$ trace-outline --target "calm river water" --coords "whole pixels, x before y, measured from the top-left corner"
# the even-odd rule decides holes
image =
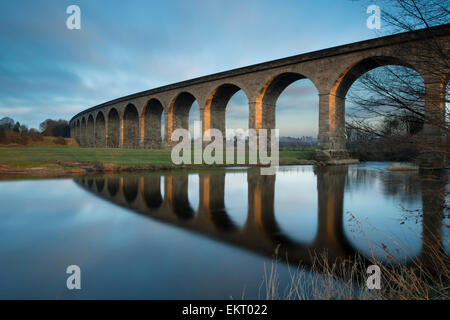
[[[275,176],[261,176],[258,169],[243,168],[86,177],[71,179],[0,181],[0,298],[20,298],[75,299],[79,298],[194,299],[234,299],[263,297],[260,287],[264,276],[264,266],[270,267],[277,247],[278,254],[295,266],[301,263],[307,271],[311,252],[327,249],[330,259],[353,255],[357,252],[384,260],[408,262],[412,256],[422,257],[427,255],[422,250],[424,241],[433,241],[448,255],[449,224],[444,212],[438,212],[443,199],[438,191],[446,186],[446,173],[438,179],[424,179],[416,172],[391,172],[385,169],[390,163],[367,163],[357,165],[336,167],[282,166]],[[77,264],[81,269],[81,290],[67,290],[66,285],[66,267]],[[289,275],[287,263],[277,265],[281,283],[288,281]]]

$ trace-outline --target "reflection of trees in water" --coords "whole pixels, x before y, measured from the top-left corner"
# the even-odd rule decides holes
[[[397,172],[391,173],[387,172],[383,172],[380,176],[382,183],[383,188],[383,192],[385,195],[397,197],[402,202],[410,204],[420,199],[421,188],[419,178],[419,174],[416,172]]]
[[[363,188],[373,188],[376,183],[378,176],[378,171],[374,170],[361,169],[356,167],[350,167],[348,173],[345,185],[345,188],[347,191],[351,191]]]
[[[346,182],[346,191],[350,192],[368,188],[372,189],[376,188],[377,182],[381,186],[380,191],[386,196],[396,198],[399,203],[412,204],[420,199],[421,189],[419,177],[419,173],[416,171],[402,172],[396,172],[381,170],[370,170],[363,168],[353,167],[349,171]]]
[[[448,192],[448,176],[446,172],[425,172],[420,175],[420,181],[422,189],[422,201],[423,205],[422,214],[422,220],[423,230],[422,235],[423,243],[422,258],[428,267],[436,267],[436,258],[442,259],[446,256],[444,243],[449,241],[448,237],[442,227],[446,226],[444,218],[448,218],[447,198]]]

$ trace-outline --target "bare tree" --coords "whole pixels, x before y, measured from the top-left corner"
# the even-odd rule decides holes
[[[450,45],[446,37],[429,37],[416,49],[407,47],[397,54],[406,61],[412,61],[412,65],[421,65],[420,73],[409,65],[387,66],[375,69],[363,75],[349,92],[347,99],[352,105],[348,115],[349,119],[346,129],[350,149],[359,144],[365,147],[360,149],[372,149],[369,144],[395,152],[407,149],[410,160],[417,156],[418,162],[425,168],[441,168],[448,165],[449,153],[449,103]],[[436,267],[441,260],[447,265],[448,259],[442,244],[448,240],[442,230],[449,227],[444,220],[449,217],[448,187],[448,176],[444,170],[423,170],[419,176],[418,184],[422,193],[422,209],[414,213],[404,210],[409,215],[415,215],[416,221],[422,221],[423,254],[419,263],[413,267],[417,274],[427,273],[423,270],[434,270],[429,278],[437,276],[445,281],[447,288],[449,279],[448,269]],[[450,0],[380,0],[376,2],[381,7],[382,29],[384,35],[430,28],[439,29],[441,25],[447,25],[450,21]],[[365,5],[373,2],[363,0]]]
[[[422,66],[421,74],[406,65],[384,66],[373,70],[361,76],[349,92],[347,99],[351,106],[347,112],[348,119],[346,131],[350,150],[357,145],[357,137],[365,137],[361,142],[367,147],[367,140],[389,148],[409,148],[409,157],[413,158],[419,153],[423,156],[432,154],[445,164],[449,156],[449,150],[448,137],[450,133],[449,122],[449,90],[450,52],[449,43],[444,41],[440,38],[428,38],[416,52],[406,49],[398,54],[405,57],[405,61],[413,61]],[[382,0],[377,2],[381,9],[382,29],[384,35],[394,33],[411,31],[439,26],[450,22],[450,0]],[[370,4],[367,0],[362,2]]]
[[[67,121],[62,119],[56,120],[48,119],[43,122],[40,125],[41,134],[44,136],[65,137],[69,137],[70,135],[70,128]]]

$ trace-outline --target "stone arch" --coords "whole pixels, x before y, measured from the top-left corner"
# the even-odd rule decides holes
[[[275,107],[278,99],[281,94],[288,86],[297,81],[303,79],[310,79],[302,74],[294,72],[285,72],[272,77],[269,81],[267,81],[264,85],[256,98],[254,128],[257,129],[263,128],[268,129],[274,129],[276,124],[275,119]],[[313,81],[314,86],[317,88]]]
[[[200,206],[205,213],[207,219],[211,221],[214,226],[219,230],[229,232],[239,230],[226,211],[225,202],[225,180],[226,176],[225,173],[218,173],[216,174],[199,174],[200,190]]]
[[[141,196],[144,200],[145,203],[149,209],[155,209],[159,208],[162,204],[163,200],[161,192],[161,176],[150,176],[146,177],[141,177]]]
[[[85,117],[82,117],[81,124],[80,140],[82,148],[83,147],[85,147],[87,142],[86,139],[86,121]]]
[[[80,121],[78,118],[76,121],[76,132],[75,130],[76,134],[75,137],[78,143],[80,144],[80,131],[81,133],[80,126]]]
[[[238,91],[242,90],[247,98],[247,102],[249,101],[247,93],[240,87],[234,84],[230,83],[225,83],[215,88],[210,94],[206,102],[205,107],[203,111],[203,132],[211,128],[219,129],[222,133],[225,138],[226,131],[226,108],[230,100]]]
[[[105,183],[105,179],[103,178],[97,178],[96,180],[95,178],[95,183],[97,188],[97,192],[100,193],[103,191]]]
[[[122,146],[124,148],[140,148],[139,119],[139,113],[137,109],[134,105],[130,103],[125,109],[122,116],[122,128],[121,132]]]
[[[106,147],[106,125],[105,118],[103,114],[104,113],[100,111],[99,113],[98,111],[95,121],[95,146],[98,147],[102,148]]]
[[[327,110],[320,110],[321,114],[324,115],[319,124],[319,148],[330,150],[330,153],[325,156],[337,159],[344,158],[348,158],[345,145],[345,97],[352,84],[361,76],[365,73],[376,68],[389,65],[403,66],[411,69],[419,73],[413,66],[398,58],[389,56],[375,56],[363,59],[356,62],[345,69],[338,77],[331,88],[328,98]]]
[[[406,67],[414,70],[420,74],[413,66],[404,61],[400,59],[395,57],[385,56],[376,56],[372,57],[366,58],[355,63],[345,69],[344,72],[340,74],[338,78],[334,83],[331,89],[331,94],[338,97],[345,97],[352,84],[361,76],[365,73],[373,69],[384,66],[390,65],[394,65]]]
[[[168,202],[170,208],[177,217],[182,220],[187,220],[192,218],[195,216],[195,212],[190,203],[188,193],[188,184],[189,182],[188,175],[174,175],[172,176],[165,176],[164,189],[165,187],[164,196],[164,201]]]
[[[162,117],[164,110],[162,103],[157,99],[154,98],[150,99],[145,107],[141,117],[141,141],[143,148],[160,149],[162,141],[161,134],[161,123]]]
[[[75,125],[74,121],[70,121],[69,123],[70,131],[70,137],[73,138],[75,137]]]
[[[116,177],[108,177],[107,180],[107,188],[110,196],[113,197],[118,193],[120,184],[120,178]]]
[[[258,171],[253,170],[249,170],[247,174],[248,186],[248,212],[246,224],[247,228],[251,225],[256,227],[261,233],[265,237],[270,240],[275,244],[281,244],[285,246],[291,246],[295,244],[295,241],[284,235],[276,219],[274,209],[274,205],[275,183],[276,175],[260,175]]]
[[[107,146],[111,148],[118,148],[120,145],[120,119],[119,114],[115,108],[111,108],[109,111],[108,115],[106,139],[107,141]]]
[[[139,182],[138,177],[134,176],[129,176],[131,177],[123,177],[123,194],[125,198],[128,203],[132,203],[136,198],[138,194],[139,186]]]
[[[168,114],[168,118],[166,132],[167,141],[168,145],[172,144],[171,137],[172,139],[172,134],[175,129],[181,128],[189,130],[189,112],[191,108],[193,103],[197,100],[194,95],[188,92],[181,92],[173,99],[170,105]]]
[[[90,147],[94,147],[94,118],[92,114],[91,113],[88,117],[86,128],[86,146]]]

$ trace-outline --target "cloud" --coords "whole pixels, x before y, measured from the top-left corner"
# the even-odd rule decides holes
[[[65,25],[67,15],[64,9],[74,1],[18,1],[0,3],[0,115],[14,115],[19,121],[35,127],[46,118],[69,118],[81,110],[121,96],[200,76],[358,40],[370,37],[364,21],[359,26],[359,19],[366,14],[359,6],[349,3],[336,5],[334,1],[317,2],[250,0],[244,2],[199,0],[193,1],[165,1],[155,2],[145,1],[121,2],[78,0],[82,19],[81,30],[68,30]],[[245,94],[231,102],[230,122],[248,123],[248,119],[240,119],[248,110]],[[308,88],[299,88],[288,92],[279,99],[284,109],[293,108],[299,98],[314,93]],[[314,99],[306,102],[313,104]]]
[[[0,114],[10,115],[12,116],[19,115],[27,113],[29,113],[32,109],[28,107],[18,107],[12,108],[0,107]]]

